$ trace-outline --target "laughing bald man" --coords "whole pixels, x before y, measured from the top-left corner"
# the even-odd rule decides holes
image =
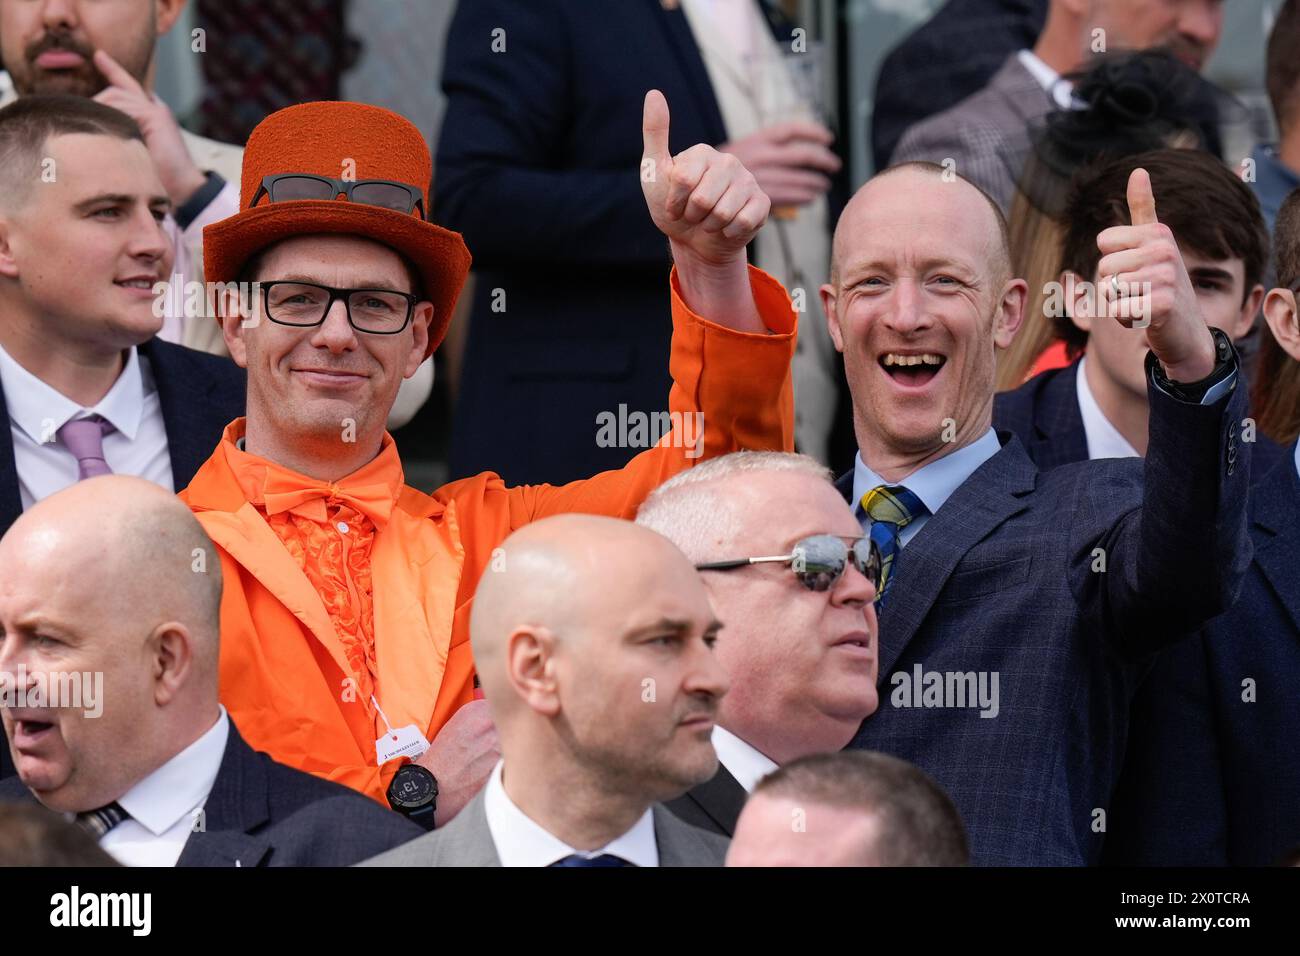
[[[217,699],[221,572],[212,543],[184,503],[140,477],[108,476],[83,481],[38,503],[19,518],[0,541],[0,712],[19,776],[0,782],[0,800],[32,800],[74,817],[112,857],[128,865],[171,866],[347,865],[419,835],[420,828],[345,788],[280,765],[247,747]]]
[[[698,574],[682,553],[660,535],[624,520],[569,514],[533,523],[512,534],[477,588],[470,636],[480,678],[499,734],[502,756],[484,789],[448,826],[370,862],[375,865],[434,866],[718,866],[725,858],[726,840],[683,823],[659,804],[712,777],[718,764],[710,739],[718,701],[729,684],[711,649],[719,627]]]

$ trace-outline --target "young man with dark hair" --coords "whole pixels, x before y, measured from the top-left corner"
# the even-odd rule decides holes
[[[1143,362],[1149,346],[1144,330],[1093,319],[1098,299],[1109,290],[1098,289],[1099,234],[1112,227],[1129,225],[1126,191],[1133,169],[1148,170],[1162,223],[1171,232],[1185,264],[1206,323],[1237,340],[1249,330],[1265,293],[1260,281],[1267,261],[1268,238],[1255,196],[1226,166],[1206,152],[1172,149],[1151,151],[1108,162],[1080,174],[1066,206],[1059,289],[1045,301],[1059,309],[1052,318],[1076,360],[1065,368],[1042,373],[1019,388],[995,397],[994,426],[1017,433],[1034,462],[1043,469],[1088,459],[1142,456],[1147,451],[1149,408]]]
[[[1270,229],[1274,227],[1282,202],[1291,191],[1300,186],[1300,58],[1296,55],[1300,47],[1300,0],[1285,0],[1276,14],[1268,42],[1265,66],[1265,83],[1280,137],[1275,144],[1258,144],[1250,156],[1254,166],[1253,188]]]
[[[1294,191],[1280,207],[1274,238],[1280,283],[1265,298],[1264,311],[1271,337],[1263,343],[1256,383],[1256,409],[1261,432],[1289,418],[1291,429],[1272,433],[1288,445],[1271,468],[1256,460],[1252,476],[1248,527],[1254,553],[1234,608],[1208,626],[1198,638],[1163,652],[1134,700],[1128,756],[1112,808],[1105,856],[1111,862],[1128,865],[1271,865],[1300,840],[1300,763],[1295,754],[1300,735],[1300,713],[1296,693],[1300,675],[1300,453],[1295,441],[1300,419],[1300,313],[1295,296],[1300,284],[1300,191]]]

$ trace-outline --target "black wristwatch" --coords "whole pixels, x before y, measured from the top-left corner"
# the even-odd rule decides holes
[[[391,808],[432,832],[435,827],[436,802],[439,791],[436,777],[424,767],[408,763],[400,768],[394,776],[387,790],[387,798]]]
[[[1156,385],[1180,400],[1194,404],[1201,403],[1210,390],[1224,381],[1238,368],[1237,354],[1229,336],[1220,329],[1210,328],[1216,349],[1216,364],[1210,375],[1195,383],[1175,383],[1165,375],[1163,368],[1153,352],[1149,350],[1146,361],[1150,376]]]

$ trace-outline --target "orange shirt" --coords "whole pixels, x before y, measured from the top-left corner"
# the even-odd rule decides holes
[[[182,494],[217,546],[223,571],[221,700],[250,745],[291,766],[346,784],[382,802],[396,762],[376,766],[376,719],[359,677],[367,671],[379,703],[394,728],[413,723],[431,740],[456,709],[473,698],[473,670],[468,627],[474,589],[501,541],[522,524],[556,513],[583,512],[631,518],[650,490],[693,463],[741,449],[790,450],[793,445],[793,395],[790,366],[795,344],[795,315],[785,290],[769,275],[751,267],[751,280],[762,321],[773,334],[740,333],[711,323],[687,309],[672,274],[671,408],[675,424],[700,411],[705,425],[697,448],[677,427],[623,468],[561,486],[509,487],[489,472],[443,486],[432,497],[403,485],[390,437],[378,459],[330,488],[237,450],[243,419],[229,425],[221,444]],[[362,574],[341,572],[322,542],[330,542],[328,522],[345,506],[366,515],[374,525],[369,548],[373,634],[350,623],[352,610],[364,615],[365,598],[341,600],[338,588],[363,581]],[[372,646],[363,663],[356,651]]]

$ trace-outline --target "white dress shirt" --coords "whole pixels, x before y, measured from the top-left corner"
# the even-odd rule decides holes
[[[715,723],[712,734],[712,741],[720,763],[747,792],[752,792],[761,779],[778,768],[777,764],[752,746]]]
[[[70,420],[100,415],[115,427],[103,440],[104,459],[114,473],[139,476],[154,482],[170,492],[175,491],[166,432],[157,388],[147,359],[132,346],[118,378],[103,399],[92,408],[84,408],[25,369],[0,346],[0,383],[8,413],[22,506],[25,511],[36,502],[79,481],[77,459],[57,437],[57,430]]]
[[[1138,452],[1105,416],[1089,387],[1086,376],[1086,358],[1082,358],[1078,367],[1076,379],[1077,398],[1085,431],[1089,459],[1140,457]]]
[[[1018,52],[1018,59],[1025,68],[1052,98],[1060,109],[1072,109],[1082,105],[1074,100],[1072,93],[1072,84],[1030,50],[1026,49]]]
[[[223,706],[215,724],[192,744],[138,783],[116,802],[130,815],[100,839],[100,846],[125,866],[175,866],[191,833],[200,826],[199,812],[206,802],[217,777],[226,747],[230,724]]]
[[[502,782],[503,762],[499,760],[486,787],[484,799],[488,827],[503,867],[546,867],[569,856],[576,855],[592,858],[605,854],[615,855],[639,867],[659,867],[659,858],[652,811],[648,809],[631,829],[598,850],[587,852],[573,849],[527,816],[508,796]]]

